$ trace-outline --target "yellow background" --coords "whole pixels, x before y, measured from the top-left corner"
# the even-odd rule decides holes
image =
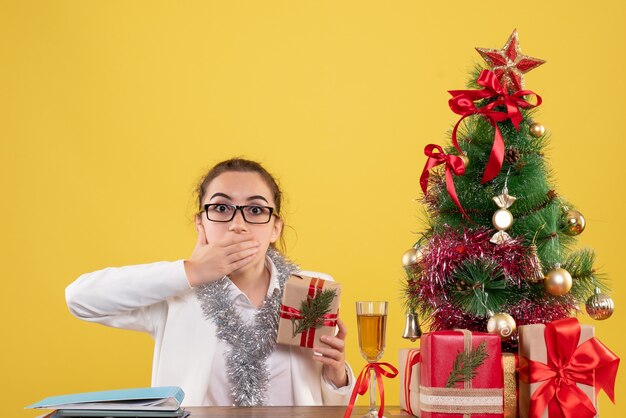
[[[205,169],[219,160],[238,155],[259,160],[278,176],[287,195],[288,254],[303,267],[330,273],[344,285],[342,312],[350,328],[347,357],[356,371],[364,363],[358,354],[353,306],[357,299],[385,299],[391,302],[385,360],[396,364],[398,348],[412,345],[400,338],[404,322],[400,300],[401,256],[421,229],[418,180],[424,161],[422,150],[427,143],[446,143],[446,132],[457,119],[447,106],[448,89],[464,88],[468,71],[480,58],[473,47],[501,48],[514,27],[519,30],[523,53],[549,61],[526,76],[527,86],[545,99],[537,117],[552,134],[549,156],[558,192],[577,205],[589,223],[578,244],[596,249],[598,266],[611,278],[617,310],[611,320],[593,323],[601,340],[622,357],[626,352],[623,323],[626,319],[624,239],[624,127],[626,7],[622,1],[425,2],[421,1],[287,1],[0,1],[0,232],[1,404],[7,416],[33,417],[37,413],[20,408],[44,397],[64,393],[150,385],[152,342],[148,335],[96,326],[73,318],[65,307],[64,288],[81,273],[105,267],[188,257],[195,243],[192,190]],[[626,404],[626,367],[622,367],[617,386],[618,407],[601,395],[603,417],[617,417]],[[387,404],[398,404],[399,382],[386,380]]]

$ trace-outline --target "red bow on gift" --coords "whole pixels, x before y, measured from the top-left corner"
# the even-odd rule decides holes
[[[465,168],[461,157],[454,155],[446,155],[440,146],[433,144],[428,144],[424,150],[424,154],[429,157],[425,165],[420,178],[420,185],[425,195],[427,194],[427,190],[429,175],[429,170],[441,164],[445,164],[446,178],[446,187],[449,194],[456,205],[465,218],[469,219],[469,218],[463,209],[459,201],[454,184],[452,174],[461,175],[465,173]],[[432,152],[435,150],[439,151],[436,153]]]
[[[452,142],[457,150],[462,153],[457,140],[457,130],[462,120],[469,116],[476,114],[483,115],[495,129],[494,141],[488,162],[482,180],[482,184],[497,176],[503,164],[505,145],[497,123],[509,119],[518,131],[520,123],[523,119],[519,108],[532,108],[540,105],[542,101],[540,96],[529,90],[522,90],[510,95],[505,87],[500,84],[494,72],[489,70],[483,70],[476,83],[484,87],[482,90],[453,90],[448,92],[453,96],[449,101],[449,105],[453,112],[462,116],[453,129]],[[481,108],[476,108],[475,101],[489,98],[496,98],[496,100]],[[535,95],[537,103],[533,105],[522,98],[528,95]],[[507,111],[495,110],[500,106],[504,106]]]
[[[398,370],[389,363],[384,362],[382,363],[369,363],[363,368],[358,377],[350,399],[349,404],[344,414],[344,418],[349,418],[353,410],[357,395],[363,395],[367,392],[368,384],[369,371],[373,370],[375,374],[380,394],[380,407],[378,413],[379,418],[383,418],[384,406],[384,389],[382,380],[382,376],[394,378],[398,375]],[[384,370],[383,366],[388,368],[389,371]]]
[[[545,382],[532,394],[529,418],[541,417],[547,406],[550,418],[593,418],[597,412],[591,400],[576,384],[580,383],[595,387],[595,396],[602,388],[614,403],[614,383],[620,359],[598,340],[594,337],[579,345],[580,325],[576,318],[568,318],[546,324],[545,335],[547,354],[547,364],[527,359],[528,364],[520,370],[520,377],[527,383]]]

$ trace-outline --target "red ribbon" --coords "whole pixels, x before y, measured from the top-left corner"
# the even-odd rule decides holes
[[[405,379],[403,383],[404,388],[405,400],[406,407],[408,412],[412,415],[416,415],[412,409],[410,401],[410,386],[412,379],[413,366],[421,362],[421,353],[417,350],[410,350],[407,354],[407,358],[405,366]]]
[[[280,318],[292,320],[303,319],[303,317],[300,310],[281,304],[280,311]],[[316,328],[312,327],[303,331],[301,334],[300,346],[305,347],[312,348],[314,343]],[[324,285],[325,280],[313,278],[309,284],[308,297],[310,299],[314,297],[316,293],[321,291]],[[332,314],[329,313],[322,316],[323,319],[322,326],[335,327],[337,323],[338,313]]]
[[[369,380],[368,378],[370,369],[374,371],[380,393],[380,407],[378,413],[379,418],[383,418],[384,404],[384,390],[382,376],[390,378],[394,378],[398,375],[398,370],[390,364],[385,362],[379,363],[373,362],[375,363],[368,363],[361,371],[358,377],[350,399],[349,404],[344,414],[344,418],[349,418],[354,407],[357,395],[363,395],[367,392]],[[387,367],[389,371],[385,371],[383,367]]]
[[[482,184],[496,177],[502,167],[504,156],[505,145],[497,123],[509,119],[518,131],[520,123],[523,119],[519,108],[532,108],[540,105],[542,101],[540,96],[529,90],[521,90],[509,95],[507,88],[500,84],[494,72],[489,70],[483,70],[476,83],[484,87],[482,90],[453,90],[448,92],[453,96],[449,101],[449,105],[452,111],[462,116],[453,129],[452,141],[456,149],[462,154],[457,138],[457,130],[462,120],[469,116],[476,114],[483,115],[495,129],[493,145],[487,165],[483,175]],[[488,98],[496,98],[496,100],[481,108],[476,108],[475,101]],[[523,97],[528,95],[534,95],[537,101],[534,105],[526,101]],[[504,106],[507,111],[495,110],[498,106]]]
[[[597,412],[593,403],[577,385],[579,383],[595,387],[595,397],[602,388],[614,403],[614,388],[616,375],[619,364],[619,358],[603,344],[594,337],[579,345],[580,325],[576,318],[567,318],[546,324],[545,335],[547,354],[547,364],[524,358],[527,364],[519,370],[521,379],[526,383],[545,382],[534,391],[530,401],[530,418],[539,418],[547,407],[550,418],[594,418]]]
[[[428,144],[424,150],[424,154],[429,157],[425,165],[420,178],[420,183],[424,194],[427,194],[427,190],[429,175],[429,170],[441,164],[445,164],[446,178],[446,187],[450,196],[458,208],[465,218],[470,219],[465,212],[461,205],[456,192],[453,180],[452,174],[461,175],[465,173],[465,168],[461,157],[454,155],[446,155],[440,146],[433,144]],[[438,151],[438,153],[433,153],[434,149]]]

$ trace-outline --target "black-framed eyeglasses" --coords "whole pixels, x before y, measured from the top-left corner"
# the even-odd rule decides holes
[[[252,205],[241,205],[219,204],[205,204],[204,209],[207,219],[214,222],[230,222],[235,217],[237,210],[241,211],[244,221],[251,224],[265,224],[270,222],[274,209],[274,208],[268,206]]]

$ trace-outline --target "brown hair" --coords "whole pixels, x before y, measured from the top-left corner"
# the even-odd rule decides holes
[[[260,163],[242,158],[234,158],[220,162],[217,164],[206,173],[198,184],[196,191],[197,196],[198,210],[200,214],[203,210],[203,202],[207,188],[212,181],[221,174],[228,172],[251,172],[259,174],[268,186],[272,194],[275,204],[275,214],[282,219],[284,225],[284,218],[281,213],[282,193],[277,181]],[[286,247],[282,230],[278,241],[280,249],[284,251]],[[275,242],[270,245],[276,249]]]

